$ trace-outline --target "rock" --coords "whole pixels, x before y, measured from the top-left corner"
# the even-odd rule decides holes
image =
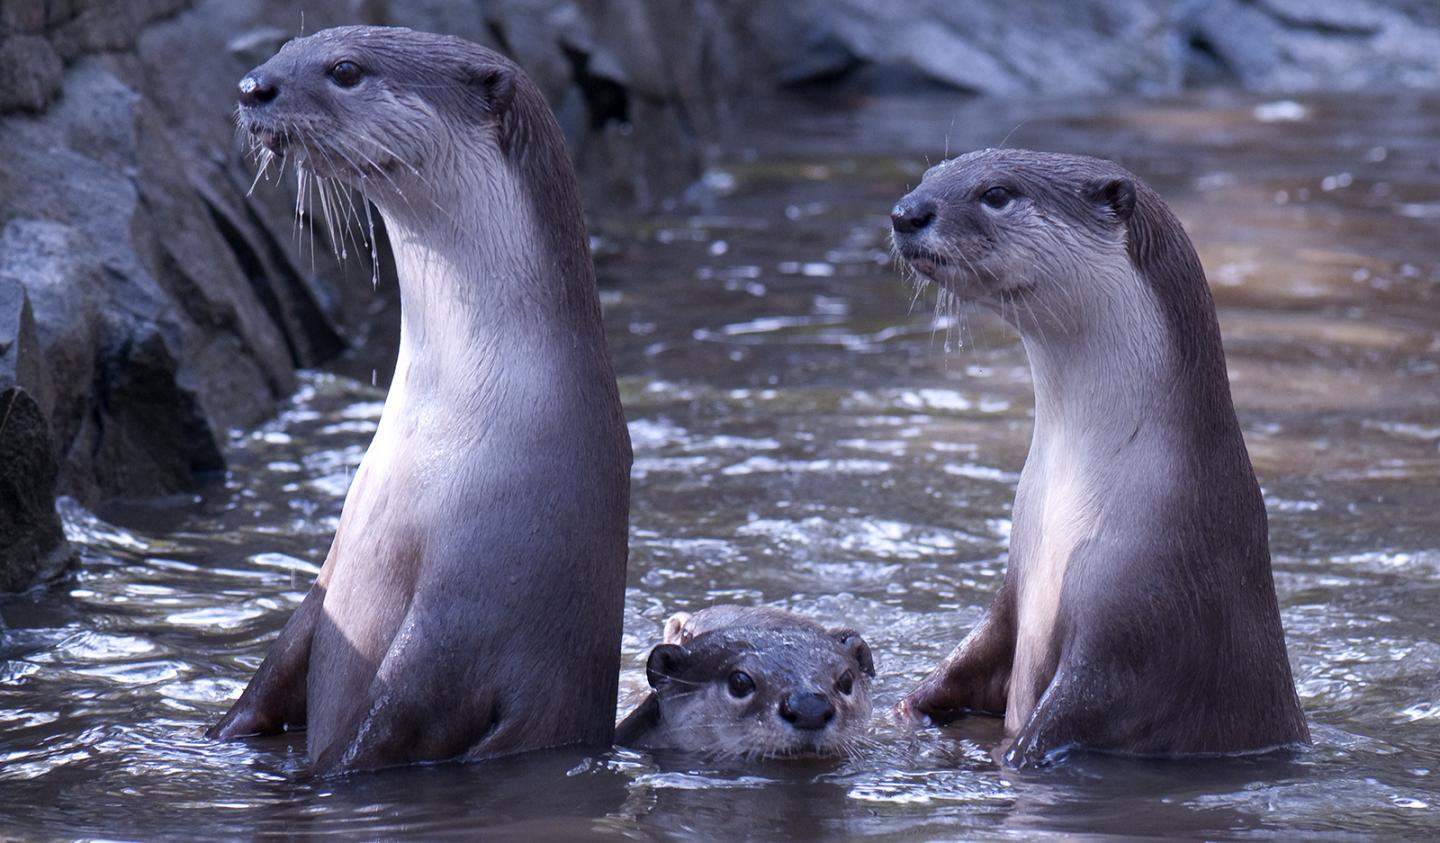
[[[57,469],[48,419],[32,391],[42,393],[49,391],[48,373],[36,338],[31,309],[23,286],[0,278],[0,593],[22,589],[38,578],[59,570],[73,557],[56,510]]]
[[[277,399],[292,390],[294,362],[282,332],[260,300],[204,202],[188,182],[181,152],[170,145],[164,121],[147,101],[116,76],[114,60],[86,58],[68,71],[64,98],[38,119],[0,122],[0,221],[0,277],[18,281],[28,289],[36,316],[38,337],[57,389],[44,409],[53,420],[64,491],[88,503],[108,496],[165,494],[191,487],[194,471],[219,469],[219,442],[228,428],[254,424],[272,414]],[[142,414],[116,400],[137,395],[153,406]]]
[[[34,34],[43,33],[48,19],[47,10],[47,0],[6,0],[0,7],[0,32],[16,32],[26,34]]]
[[[58,53],[68,61],[90,53],[123,51],[130,49],[146,24],[174,14],[190,5],[191,0],[73,0],[69,3],[53,3],[50,37]],[[59,19],[54,15],[59,10]]]
[[[33,35],[0,36],[0,112],[19,111],[42,112],[59,90],[62,79],[63,63],[45,38]]]
[[[1435,6],[1398,0],[1351,2],[1336,0],[1214,0],[1193,5],[1176,23],[1192,44],[1217,57],[1232,79],[1250,90],[1289,91],[1313,89],[1359,89],[1401,86],[1430,87],[1440,84],[1440,15]]]
[[[50,406],[53,394],[50,373],[37,339],[32,309],[25,288],[13,279],[0,277],[0,388],[23,386],[42,409]]]

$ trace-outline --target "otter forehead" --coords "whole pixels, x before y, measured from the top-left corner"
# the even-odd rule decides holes
[[[912,194],[927,194],[939,198],[957,198],[978,196],[993,187],[1001,187],[1032,198],[1076,198],[1090,185],[1099,180],[1134,177],[1126,170],[1110,161],[1083,156],[1021,149],[983,149],[964,154],[932,166],[924,174],[920,185]]]
[[[448,89],[441,83],[463,81],[478,66],[512,66],[512,62],[501,54],[459,38],[397,27],[347,26],[328,29],[289,41],[274,56],[252,72],[283,76],[292,82],[307,78],[323,83],[323,76],[306,71],[327,70],[341,62],[355,62],[367,76],[382,78],[390,89],[400,89],[428,99]]]
[[[804,627],[786,630],[756,629],[717,629],[697,635],[689,645],[691,656],[686,672],[691,677],[719,675],[740,667],[765,668],[767,673],[778,678],[786,675],[801,679],[841,672],[858,666],[852,656],[832,638]]]

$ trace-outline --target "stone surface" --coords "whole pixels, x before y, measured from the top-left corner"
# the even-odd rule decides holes
[[[18,281],[28,289],[56,394],[42,406],[53,421],[64,491],[86,502],[112,496],[166,494],[190,487],[194,470],[218,468],[219,437],[230,427],[252,424],[272,414],[275,401],[293,388],[293,362],[282,336],[186,177],[153,106],[118,78],[112,59],[85,58],[68,69],[64,98],[39,118],[0,122],[0,220],[0,278]],[[170,426],[134,412],[119,398],[140,394],[176,419]],[[163,371],[169,390],[156,385]]]
[[[36,35],[15,34],[0,37],[0,113],[11,111],[43,111],[58,91],[62,81],[63,66],[60,58],[46,39]]]
[[[0,279],[0,592],[21,589],[38,578],[58,570],[73,557],[55,507],[57,469],[47,415],[36,398],[44,399],[50,388],[49,375],[37,340],[32,312],[25,289],[16,281]]]

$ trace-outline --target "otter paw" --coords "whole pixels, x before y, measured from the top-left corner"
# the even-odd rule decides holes
[[[935,725],[931,717],[911,704],[909,697],[901,700],[890,709],[890,717],[897,725],[913,729],[928,728]]]

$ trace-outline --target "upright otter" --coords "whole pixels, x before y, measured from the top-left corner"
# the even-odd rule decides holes
[[[1011,744],[1004,761],[1017,766],[1040,765],[1068,747],[1138,754],[1234,753],[1308,742],[1308,731],[1293,684],[1270,567],[1265,509],[1232,404],[1214,306],[1200,262],[1180,224],[1155,192],[1116,164],[1091,158],[1016,150],[984,150],[939,164],[892,211],[895,247],[913,269],[955,293],[995,308],[1019,331],[1032,365],[1036,396],[1033,441],[1015,496],[1008,572],[989,610],[949,658],[900,704],[900,714],[944,720],[969,710],[1003,714]]]
[[[776,757],[833,755],[847,751],[865,732],[871,711],[869,680],[876,674],[869,647],[858,633],[848,628],[827,630],[813,621],[779,609],[725,605],[706,608],[692,615],[680,613],[667,620],[663,642],[652,650],[647,661],[647,677],[654,691],[617,727],[616,742],[630,747],[682,749],[724,757]]]
[[[282,632],[244,694],[210,733],[220,739],[305,726],[312,768],[322,774],[421,761],[482,758],[565,744],[608,745],[613,735],[627,550],[630,445],[606,344],[577,187],[561,133],[540,92],[510,60],[461,39],[394,28],[344,27],[292,41],[240,82],[240,124],[271,151],[295,156],[304,168],[356,188],[381,210],[392,242],[401,287],[402,329],[395,376],[377,431],[348,492],[337,533],[316,583]]]

